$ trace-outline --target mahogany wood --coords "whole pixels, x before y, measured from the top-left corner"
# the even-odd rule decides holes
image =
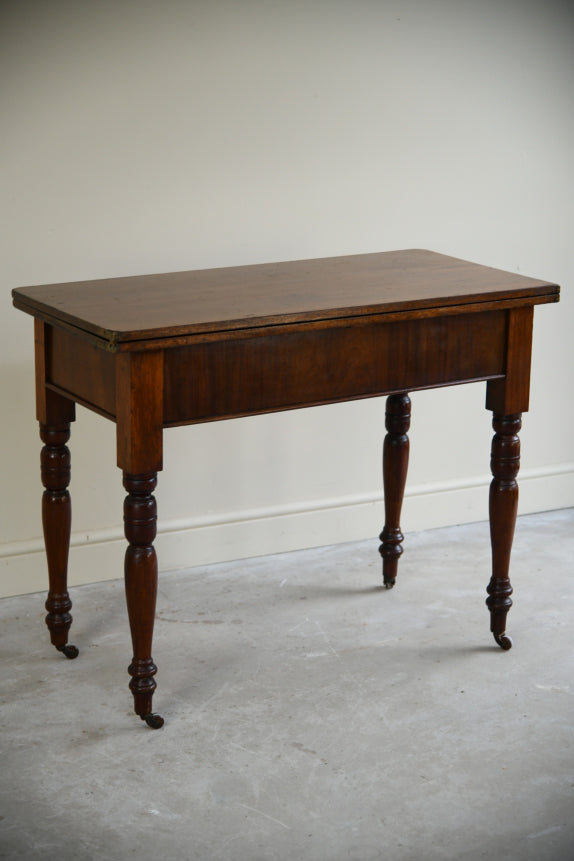
[[[70,423],[66,422],[59,425],[49,426],[40,424],[40,434],[44,445],[41,452],[41,478],[45,488],[42,499],[42,519],[49,578],[49,592],[45,606],[48,612],[45,618],[50,634],[52,644],[69,658],[76,658],[79,650],[74,646],[68,644],[68,634],[72,621],[71,610],[72,604],[67,588],[67,577],[68,557],[71,529],[71,502],[68,488],[71,474],[70,453],[66,444],[70,437]]]
[[[155,482],[162,463],[163,427],[388,394],[383,464],[386,520],[381,537],[384,584],[393,585],[401,549],[400,515],[407,470],[410,403],[407,391],[481,380],[487,381],[487,408],[494,412],[490,504],[492,571],[487,600],[495,639],[505,649],[511,644],[504,627],[511,591],[508,570],[516,512],[520,414],[528,409],[533,305],[559,301],[558,285],[421,250],[405,251],[21,288],[12,291],[15,306],[35,317],[36,401],[44,448],[42,454],[43,516],[50,585],[47,607],[51,640],[71,658],[77,651],[67,643],[71,604],[66,581],[71,509],[68,489],[70,462],[66,443],[77,402],[117,422],[117,462],[124,475],[126,552],[125,581],[133,650],[130,672],[135,711],[153,728],[164,723],[152,710],[156,668],[151,655],[157,586]]]
[[[163,352],[159,351],[128,353],[118,356],[116,360],[116,411],[117,433],[117,465],[126,472],[135,474],[161,471],[163,462]]]
[[[36,318],[34,322],[35,352],[36,406],[36,418],[41,424],[50,425],[57,425],[75,421],[75,402],[63,393],[59,393],[51,388],[49,373],[47,368],[50,350],[49,345],[52,328]]]
[[[73,659],[79,654],[77,647],[68,643],[68,636],[72,621],[71,609],[72,605],[67,586],[68,559],[71,530],[71,500],[68,488],[71,476],[70,452],[66,444],[70,437],[70,424],[75,418],[75,403],[46,387],[47,342],[49,338],[49,327],[39,320],[35,320],[36,409],[36,413],[40,426],[40,435],[44,445],[41,452],[41,478],[45,489],[42,498],[42,522],[48,569],[49,590],[45,606],[47,613],[45,618],[52,644],[68,658]]]
[[[494,412],[504,415],[528,411],[529,405],[530,371],[530,362],[532,342],[533,318],[533,307],[521,307],[507,312],[506,354],[504,363],[505,373],[503,377],[496,380],[492,380],[487,383],[487,392],[486,407]]]
[[[512,648],[512,641],[506,634],[506,616],[512,604],[511,595],[513,591],[509,577],[510,559],[518,507],[518,485],[516,479],[520,464],[520,441],[518,435],[521,425],[521,413],[505,416],[494,413],[493,418],[494,434],[491,451],[491,469],[493,477],[490,488],[489,511],[492,555],[492,575],[487,591],[489,596],[486,601],[491,615],[491,629],[498,644],[505,650]]]
[[[409,439],[407,434],[410,426],[411,410],[411,401],[407,393],[388,396],[386,407],[386,434],[383,446],[383,477],[385,512],[385,525],[379,537],[382,543],[379,548],[383,561],[383,575],[384,583],[387,588],[391,588],[395,585],[399,558],[403,552],[402,543],[404,539],[400,526],[400,519],[408,468],[409,450]]]
[[[16,305],[29,313],[59,324],[65,323],[101,339],[113,349],[132,341],[130,349],[141,349],[140,341],[279,324],[313,322],[391,312],[442,308],[509,298],[527,305],[555,299],[558,288],[554,284],[472,263],[425,250],[411,250],[132,277],[22,288],[12,291]]]
[[[158,573],[156,553],[153,544],[156,534],[157,513],[156,502],[153,492],[157,483],[156,472],[142,475],[130,475],[124,472],[123,483],[128,493],[124,502],[124,528],[128,545],[125,556],[125,591],[133,648],[133,658],[128,670],[131,677],[130,689],[134,695],[134,711],[154,729],[164,724],[161,716],[152,713],[152,697],[156,687],[155,676],[157,669],[151,655],[157,591]]]
[[[107,417],[116,418],[116,356],[99,348],[88,341],[80,340],[72,331],[55,326],[47,326],[48,342],[46,352],[46,379],[52,390],[73,394],[74,398],[89,408]]]
[[[168,426],[374,396],[394,391],[410,390],[503,376],[505,367],[506,312],[497,310],[465,315],[363,323],[351,320],[347,326],[316,330],[308,326],[277,331],[272,335],[260,334],[252,338],[228,339],[220,343],[206,342],[165,350],[164,424]]]

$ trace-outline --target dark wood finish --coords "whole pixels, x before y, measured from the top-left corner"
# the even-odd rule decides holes
[[[71,610],[72,604],[67,588],[67,577],[68,557],[71,529],[71,502],[68,488],[71,473],[70,460],[70,452],[66,444],[70,437],[70,424],[66,423],[54,426],[40,425],[40,434],[44,445],[41,452],[41,478],[45,488],[42,499],[42,519],[49,578],[49,592],[45,607],[48,612],[45,618],[50,634],[52,644],[69,658],[77,658],[78,652],[76,647],[68,644],[68,634],[72,621]]]
[[[130,475],[124,472],[123,483],[128,493],[124,502],[124,528],[128,545],[125,556],[125,591],[133,648],[133,658],[128,670],[132,678],[129,685],[134,697],[134,710],[152,729],[163,726],[163,717],[152,712],[152,698],[156,687],[155,676],[157,669],[151,654],[157,592],[158,573],[156,553],[153,544],[156,534],[157,515],[156,502],[153,492],[157,483],[156,472],[140,475]]]
[[[117,465],[126,472],[136,474],[161,471],[163,462],[163,351],[158,351],[123,354],[117,357],[116,366]]]
[[[70,606],[66,578],[70,523],[68,435],[77,402],[117,422],[117,459],[128,495],[125,502],[126,590],[134,653],[130,671],[135,710],[152,728],[164,722],[151,711],[156,669],[151,653],[157,582],[157,562],[153,545],[156,529],[155,488],[157,472],[162,469],[162,439],[164,427],[388,394],[384,451],[385,525],[381,534],[384,582],[393,585],[401,549],[400,513],[407,470],[410,402],[405,392],[484,379],[487,384],[487,408],[494,412],[490,515],[494,566],[488,600],[495,637],[504,649],[510,644],[504,628],[511,594],[508,567],[516,512],[519,414],[528,409],[533,306],[559,300],[559,286],[423,250],[404,251],[21,288],[13,291],[14,305],[35,317],[37,415],[45,445],[42,459],[45,490],[45,535],[50,577],[49,624],[54,644],[66,647]]]
[[[400,526],[400,519],[408,468],[409,450],[408,430],[410,426],[411,410],[411,401],[407,392],[389,396],[387,400],[385,421],[387,432],[383,446],[383,477],[385,512],[385,525],[379,537],[382,543],[379,548],[383,561],[383,578],[386,588],[392,588],[395,584],[399,559],[403,552],[402,543],[404,539]]]
[[[521,413],[505,416],[494,413],[493,418],[494,434],[491,451],[491,469],[493,477],[490,488],[489,511],[492,557],[492,575],[487,591],[489,596],[486,602],[491,614],[491,629],[497,643],[505,650],[511,649],[512,641],[506,634],[506,616],[512,604],[511,595],[513,591],[509,577],[510,559],[518,507],[518,485],[516,479],[520,464],[520,441],[518,436],[521,426]]]
[[[504,375],[505,362],[504,345],[506,326],[506,311],[497,311],[382,322],[349,321],[349,325],[316,330],[309,326],[280,329],[271,335],[265,335],[263,330],[252,338],[228,339],[215,346],[212,341],[165,350],[164,423],[168,426],[368,397],[406,389],[413,390]]]
[[[394,312],[413,312],[508,299],[530,305],[553,300],[557,294],[557,285],[498,270],[428,251],[412,250],[133,277],[22,288],[13,291],[15,305],[35,316],[60,325],[65,324],[102,340],[110,350],[129,344],[129,349],[142,349],[138,342],[281,324],[323,321]]]
[[[91,343],[81,340],[71,331],[54,326],[47,326],[47,343],[46,380],[51,389],[63,393],[72,393],[76,400],[92,410],[110,418],[116,418],[116,357]]]
[[[503,377],[496,380],[492,380],[487,383],[487,392],[486,407],[494,412],[502,415],[528,411],[529,405],[530,373],[530,362],[532,341],[533,319],[533,307],[521,307],[507,312],[506,354],[504,363],[505,373]]]
[[[71,609],[72,605],[67,586],[68,559],[71,530],[71,500],[68,488],[71,476],[71,464],[70,453],[67,443],[70,438],[70,424],[75,418],[75,406],[74,402],[51,390],[46,386],[47,342],[49,335],[43,322],[35,319],[36,412],[40,425],[40,435],[44,445],[41,451],[41,477],[44,488],[42,499],[42,521],[48,570],[49,590],[45,606],[47,613],[45,618],[52,644],[68,658],[73,659],[79,654],[77,647],[68,643],[69,630],[72,623]]]
[[[51,425],[58,425],[75,420],[75,404],[73,400],[53,389],[50,384],[47,366],[49,358],[49,344],[52,327],[45,325],[42,321],[35,319],[34,335],[35,339],[35,367],[36,389],[36,417],[40,424]]]

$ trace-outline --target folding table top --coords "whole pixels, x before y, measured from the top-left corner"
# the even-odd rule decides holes
[[[45,321],[77,330],[108,342],[108,348],[125,343],[280,325],[399,313],[412,316],[440,314],[443,309],[455,310],[457,306],[507,307],[514,304],[536,304],[559,301],[558,285],[419,249],[326,258],[105,279],[19,288],[13,291],[14,306]]]

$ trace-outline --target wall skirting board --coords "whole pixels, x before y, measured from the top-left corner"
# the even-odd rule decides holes
[[[160,572],[231,560],[369,538],[373,538],[373,557],[377,558],[378,537],[383,521],[383,508],[381,492],[254,509],[162,523],[159,511],[157,547]],[[406,487],[402,524],[404,533],[487,520],[489,475],[471,478]],[[121,578],[123,572],[124,536],[119,526],[90,533],[72,533],[68,582],[71,586]],[[42,538],[0,544],[0,598],[47,590],[47,573]],[[520,498],[518,515],[574,506],[574,462],[524,470],[519,476]]]

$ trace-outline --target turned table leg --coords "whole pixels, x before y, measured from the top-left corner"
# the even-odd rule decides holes
[[[521,413],[502,415],[493,413],[493,426],[495,433],[492,441],[491,468],[493,479],[490,486],[489,511],[492,554],[492,575],[487,591],[489,596],[486,601],[491,617],[491,630],[497,643],[505,650],[512,648],[512,641],[506,633],[506,616],[512,604],[511,595],[513,590],[509,578],[509,565],[517,513],[518,499],[518,485],[516,479],[520,463],[520,441],[518,435],[521,425]]]
[[[400,518],[408,467],[409,451],[409,440],[407,434],[410,426],[411,402],[407,393],[391,394],[387,399],[385,424],[387,432],[383,447],[383,477],[385,516],[385,525],[379,537],[382,543],[379,548],[383,561],[383,573],[384,583],[387,588],[392,588],[395,584],[399,559],[403,551],[401,544],[404,539],[400,526]]]
[[[71,474],[70,453],[66,444],[70,437],[70,422],[63,422],[57,425],[40,424],[40,435],[44,445],[41,452],[41,472],[42,482],[45,488],[42,500],[42,519],[49,578],[49,591],[45,606],[48,612],[45,619],[50,635],[52,644],[68,658],[72,659],[78,656],[78,648],[68,644],[68,634],[72,621],[70,612],[72,605],[67,589],[67,572],[71,527],[71,502],[68,490]]]
[[[156,553],[153,544],[156,534],[157,512],[155,498],[152,493],[157,483],[157,473],[131,475],[124,472],[123,483],[128,493],[124,503],[124,520],[125,534],[128,544],[125,556],[125,585],[128,614],[133,647],[133,658],[128,670],[132,678],[129,685],[134,697],[134,711],[153,729],[162,727],[165,720],[158,714],[152,713],[152,697],[157,685],[154,678],[157,670],[151,655],[156,602],[158,573]]]

